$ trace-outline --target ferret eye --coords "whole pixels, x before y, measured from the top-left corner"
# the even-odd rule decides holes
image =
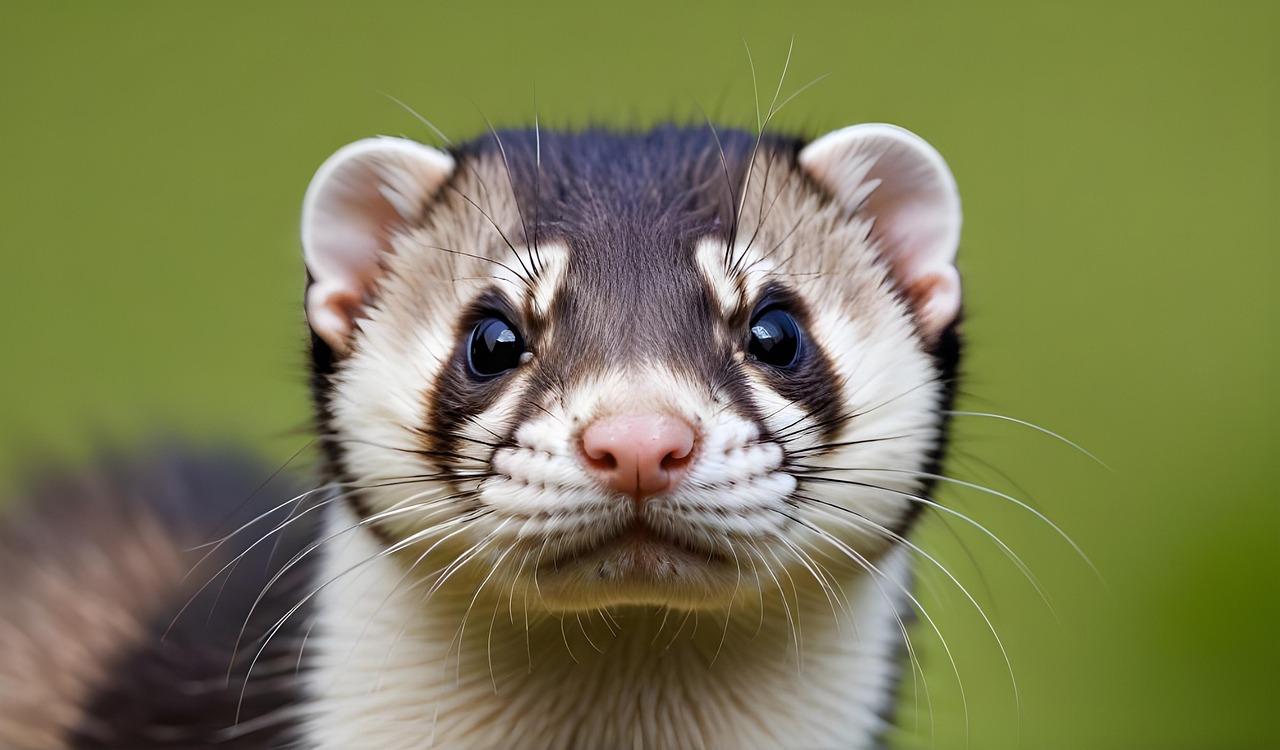
[[[473,375],[485,379],[499,375],[518,366],[522,355],[525,350],[523,339],[513,326],[503,319],[495,317],[486,317],[478,322],[472,332],[468,355],[468,365]]]
[[[758,361],[771,366],[781,368],[791,367],[798,361],[802,348],[802,339],[799,325],[791,314],[779,308],[768,308],[756,315],[751,323],[747,350],[751,357]]]

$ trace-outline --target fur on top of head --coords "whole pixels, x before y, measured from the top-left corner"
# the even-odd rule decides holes
[[[941,455],[957,357],[959,201],[954,179],[937,152],[917,136],[889,125],[857,125],[810,142],[703,128],[664,127],[641,133],[501,131],[447,153],[403,139],[378,137],[344,147],[320,168],[306,195],[302,234],[310,281],[305,301],[318,371],[317,400],[334,476],[360,488],[351,501],[388,550],[435,587],[503,592],[536,582],[539,606],[559,610],[633,604],[715,609],[765,595],[745,563],[804,571],[811,556],[842,560],[853,576],[890,548],[915,518]],[[647,457],[646,449],[665,440],[678,447]]]

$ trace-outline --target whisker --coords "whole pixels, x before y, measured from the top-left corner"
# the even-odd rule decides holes
[[[913,692],[917,712],[918,704],[917,673],[919,686],[923,687],[930,723],[930,734],[932,738],[935,725],[932,701],[923,665],[918,656],[911,637],[909,627],[897,610],[897,608],[880,585],[875,581],[876,589],[884,601],[889,604],[895,621],[904,643],[912,670]],[[873,577],[875,582],[874,574],[871,570],[862,565],[858,560],[853,561]],[[830,559],[834,559],[829,552],[822,550],[816,550]],[[850,618],[857,633],[857,623],[850,610]],[[848,601],[846,596],[843,601]]]
[[[822,443],[788,452],[788,459],[808,457],[812,454],[817,454],[831,451],[840,448],[871,444],[918,437],[917,434],[896,435],[837,442]]]
[[[793,100],[812,87],[829,77],[831,73],[825,73],[816,77],[799,88],[778,105],[777,112],[779,112],[783,109]]]
[[[408,592],[422,585],[428,585],[428,590],[419,598],[419,606],[424,606],[439,590],[451,575],[470,561],[469,554],[473,552],[477,553],[494,538],[495,530],[473,545],[464,553],[441,568],[426,575],[409,587]],[[409,573],[420,564],[441,544],[466,530],[466,525],[462,524],[458,529],[438,540],[416,558],[414,562],[409,568]],[[399,629],[386,650],[380,672],[385,671],[386,665],[410,624],[410,620],[406,619]],[[383,605],[395,594],[407,576],[401,576],[400,581],[384,600]],[[354,653],[354,646],[349,656]],[[357,646],[361,639],[357,638]]]
[[[469,493],[458,493],[441,498],[437,498],[425,503],[417,503],[402,507],[395,507],[361,518],[358,522],[314,542],[296,554],[278,571],[268,580],[250,608],[241,630],[241,637],[256,610],[274,585],[295,566],[317,549],[339,537],[394,516],[422,510],[451,501]],[[417,537],[424,532],[418,532],[383,551],[389,554],[398,551]],[[413,498],[425,496],[433,490],[438,491],[438,486],[405,499],[411,502]],[[237,637],[233,653],[239,650],[240,639]],[[437,525],[426,530],[438,529],[442,525]]]
[[[1071,537],[1043,513],[1030,505],[1012,496],[978,484],[935,473],[904,469],[854,469],[852,470],[910,474],[914,476],[945,482],[972,489],[1004,499],[1031,513],[1046,524],[1065,540],[1089,567],[1100,582],[1106,585],[1105,579],[1091,559]],[[826,477],[812,477],[821,481],[853,481]]]
[[[741,582],[741,564],[737,554],[736,545],[731,543],[728,547],[734,559],[735,569],[735,584],[732,592],[728,599],[728,604],[724,616],[725,624],[717,647],[708,665],[715,664],[726,642],[731,622],[733,607],[739,593]]]
[[[508,271],[523,283],[527,292],[532,295],[535,290],[533,280],[528,274],[528,269],[519,271],[496,259],[480,255],[434,245],[421,244],[418,246],[428,249],[435,250],[458,256],[470,258],[490,263]],[[465,200],[482,213],[487,220],[493,225],[501,236],[501,231],[490,217],[469,197],[453,188],[451,188]],[[503,235],[504,240],[519,260],[519,255]]]
[[[837,590],[833,586],[829,572],[820,564],[801,549],[795,543],[783,536],[779,536],[778,540],[795,555],[800,564],[805,568],[820,586],[832,610],[833,620],[836,624],[838,634],[842,631],[840,620],[840,612],[846,613],[852,623],[854,618],[853,613],[845,598],[835,593]]]
[[[731,213],[730,222],[730,229],[726,244],[726,248],[730,248],[736,243],[736,232],[739,219],[733,193],[733,183],[723,145],[718,132],[699,102],[698,106],[715,142],[727,193]]]
[[[493,563],[488,573],[477,588],[464,612],[461,623],[454,639],[458,644],[457,671],[454,679],[460,682],[461,678],[460,670],[463,657],[465,630],[471,612],[486,586],[500,568],[501,564],[513,548],[507,547]],[[455,572],[479,556],[486,546],[497,540],[499,533],[511,519],[507,519],[464,553],[456,560],[453,567]],[[492,619],[487,641],[487,650],[488,664],[495,694],[498,690],[492,659]],[[452,574],[446,571],[432,587],[432,591],[437,591]],[[497,603],[500,599],[495,602],[495,616]]]
[[[534,206],[534,230],[532,247],[540,271],[544,267],[540,252],[540,225],[539,221],[541,212],[540,187],[542,179],[541,140],[540,118],[538,113],[537,98],[535,92],[534,134],[535,142]]]
[[[900,534],[861,515],[841,516],[825,511],[832,518],[842,519],[856,527],[855,521],[865,523],[893,541],[910,549],[927,560],[940,571],[956,586],[975,609],[986,624],[1001,652],[1009,674],[1019,715],[1022,707],[1020,692],[1008,653],[993,623],[983,608],[956,576],[933,556]]]
[[[753,543],[748,544],[764,566],[767,574],[773,581],[779,593],[780,600],[783,607],[785,617],[788,623],[796,653],[797,669],[800,668],[802,651],[801,644],[801,638],[797,621],[793,614],[784,589],[780,581],[758,546]]]
[[[286,622],[312,599],[331,584],[368,564],[385,557],[420,541],[423,532],[418,532],[391,546],[375,555],[347,568],[310,591],[281,616],[268,630],[264,637],[263,642],[250,664],[241,693],[241,700],[237,707],[236,720],[239,721],[240,705],[243,701],[245,687],[249,684],[249,677],[255,665],[269,644],[273,636],[281,630]],[[479,511],[472,515],[460,517],[428,529],[427,532],[433,532],[449,526],[464,524],[486,515],[492,511]],[[354,530],[364,524],[364,520],[339,533],[327,538],[323,542],[331,541],[341,534]],[[239,649],[239,639],[235,648]]]
[[[1073,448],[1106,469],[1111,470],[1109,466],[1095,455],[1078,444],[1063,436],[1048,429],[1027,421],[1012,417],[993,413],[955,410],[948,410],[944,413],[954,416],[967,416],[982,417],[1005,421],[1021,425],[1042,433],[1058,440]]]
[[[386,92],[378,91],[381,95],[395,103],[428,128],[447,146],[452,147],[453,143],[441,130],[410,106],[400,99]]]
[[[764,128],[761,119],[758,86],[756,72],[753,59],[748,45],[745,39],[743,39],[744,48],[747,55],[752,79],[754,100],[755,100],[756,128],[758,132]]]
[[[958,511],[921,495],[879,485],[873,483],[819,476],[807,472],[801,481],[809,480],[831,482],[892,493],[960,519],[975,527],[991,539],[1014,564],[1032,585],[1049,610],[1057,617],[1056,612],[1042,584],[1022,559],[997,535],[981,523]],[[840,510],[848,510],[836,504],[810,496],[804,499]],[[856,469],[828,469],[824,467],[804,467],[814,471],[863,471]],[[859,518],[867,520],[864,515],[853,513]]]
[[[363,641],[369,627],[393,597],[400,593],[401,588],[418,567],[438,545],[453,535],[449,535],[438,541],[423,552],[408,566],[371,614],[354,641],[356,645]],[[408,624],[407,619],[389,646],[384,656],[383,671],[403,633]],[[425,522],[438,513],[449,510],[448,508],[438,508],[419,520],[419,522]],[[423,580],[429,579],[431,575],[440,575],[443,569],[426,575]],[[422,582],[420,581],[410,587],[410,591]]]
[[[518,197],[515,192],[515,182],[505,146],[498,132],[494,127],[488,117],[481,112],[490,133],[498,147],[519,220],[524,238],[524,244],[530,255],[528,268],[515,248],[511,247],[521,265],[527,272],[531,280],[538,278],[539,270],[532,253],[531,247],[534,243],[530,239],[528,226]],[[508,241],[508,246],[512,245]]]
[[[969,731],[969,715],[967,698],[958,667],[949,645],[932,617],[910,590],[887,576],[864,556],[820,527],[806,522],[784,511],[772,509],[776,512],[818,535],[846,555],[859,566],[871,573],[873,582],[878,579],[892,583],[911,603],[930,626],[943,648],[951,665],[959,689],[963,711],[967,747]],[[890,601],[880,584],[876,583],[877,590]],[[838,520],[849,523],[849,519],[837,516],[832,516]]]

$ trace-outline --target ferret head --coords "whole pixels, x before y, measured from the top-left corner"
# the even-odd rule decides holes
[[[432,591],[450,587],[502,597],[523,588],[525,603],[559,611],[637,604],[704,609],[779,593],[783,574],[825,590],[831,579],[859,575],[897,543],[922,506],[943,447],[957,355],[959,199],[942,157],[921,139],[891,125],[859,125],[808,142],[704,128],[664,128],[643,134],[499,132],[447,153],[405,140],[377,137],[337,151],[320,169],[306,195],[302,231],[309,281],[305,307],[313,334],[317,404],[333,476],[367,532]]]

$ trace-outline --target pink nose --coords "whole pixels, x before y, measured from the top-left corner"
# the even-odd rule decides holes
[[[582,435],[582,445],[588,467],[611,488],[641,500],[674,487],[685,472],[695,443],[695,433],[692,427],[679,418],[654,414],[604,417],[589,425]]]

